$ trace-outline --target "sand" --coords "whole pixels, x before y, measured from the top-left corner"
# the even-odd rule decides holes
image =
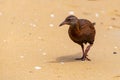
[[[0,80],[120,80],[120,42],[120,9],[120,0],[66,0],[68,1],[62,0],[19,0],[21,1],[15,0],[0,0]],[[89,53],[88,52],[89,58],[93,61],[77,61],[73,59],[83,56],[82,55],[81,47],[77,44],[73,43],[69,38],[68,33],[68,26],[59,27],[58,25],[70,14],[73,14],[80,18],[84,18],[88,19],[92,22],[96,22],[95,28],[97,33],[96,35],[95,42]]]

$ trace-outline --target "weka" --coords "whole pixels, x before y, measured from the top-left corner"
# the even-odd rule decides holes
[[[89,56],[87,54],[94,42],[96,32],[94,27],[95,23],[91,23],[89,20],[83,19],[79,19],[75,16],[73,15],[71,15],[67,17],[59,26],[66,25],[64,24],[70,25],[69,28],[68,32],[70,37],[72,40],[74,42],[80,45],[82,49],[83,55],[81,58],[76,58],[76,60],[80,60],[85,61],[86,60],[90,61],[90,59],[86,57]],[[85,43],[89,43],[89,44],[85,50],[84,49],[84,44],[87,44]]]

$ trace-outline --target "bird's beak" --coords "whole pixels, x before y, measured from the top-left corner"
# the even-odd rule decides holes
[[[63,24],[64,25],[68,23],[64,21],[59,25],[60,28]]]

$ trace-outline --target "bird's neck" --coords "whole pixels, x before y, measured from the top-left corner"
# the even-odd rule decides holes
[[[80,24],[78,23],[71,25],[70,28],[77,31],[80,31]]]

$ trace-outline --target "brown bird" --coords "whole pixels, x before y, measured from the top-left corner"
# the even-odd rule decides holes
[[[79,19],[75,16],[73,15],[71,15],[67,17],[59,26],[66,25],[64,24],[71,25],[69,27],[68,34],[69,32],[69,36],[72,40],[74,42],[80,45],[82,49],[83,55],[81,58],[76,58],[76,60],[80,60],[85,61],[86,60],[91,61],[89,60],[91,59],[87,58],[87,54],[94,42],[96,31],[94,27],[95,23],[91,23],[89,20],[85,19]],[[89,44],[85,50],[84,49],[84,44],[87,44],[85,43],[89,43]]]

